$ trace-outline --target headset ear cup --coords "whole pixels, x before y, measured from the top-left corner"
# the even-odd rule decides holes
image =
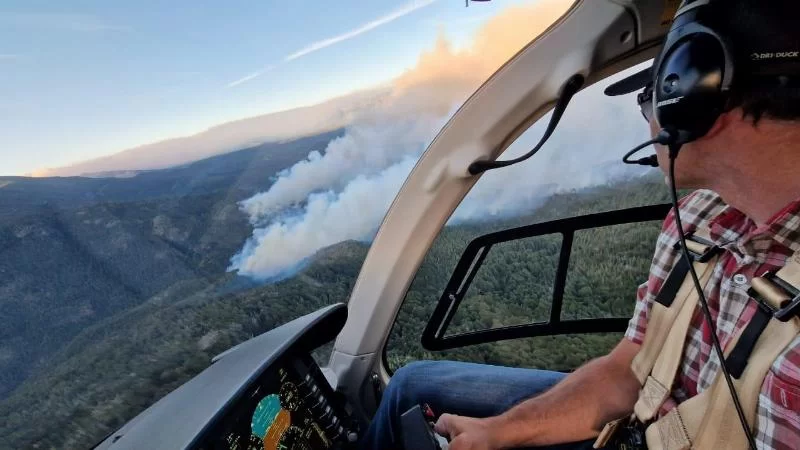
[[[710,130],[723,110],[727,93],[723,85],[726,66],[726,53],[722,43],[715,35],[704,33],[696,33],[678,41],[665,50],[655,75],[654,92],[655,117],[662,128],[676,130],[690,141],[703,136]]]

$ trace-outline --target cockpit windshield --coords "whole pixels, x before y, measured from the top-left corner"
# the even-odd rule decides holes
[[[264,2],[200,4],[186,1],[131,3],[89,1],[74,5],[9,0],[0,7],[0,401],[0,448],[83,448],[93,444],[208,366],[214,355],[293,318],[347,298],[381,219],[417,159],[452,114],[493,72],[572,6],[568,0],[520,0],[470,3],[430,0],[391,2]],[[475,196],[458,214],[459,221],[506,211],[506,203],[478,206]],[[270,396],[253,408],[272,411]],[[291,402],[290,392],[279,399]]]

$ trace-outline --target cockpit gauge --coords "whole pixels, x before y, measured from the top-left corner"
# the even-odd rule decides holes
[[[280,389],[279,394],[281,406],[285,409],[293,412],[298,410],[302,401],[297,387],[294,383],[286,381],[288,382],[283,383]]]
[[[264,448],[264,446],[263,439],[253,434],[250,434],[249,439],[249,446],[246,448],[249,450],[260,450]]]
[[[277,450],[312,450],[301,428],[296,426],[290,426],[283,434],[277,446]]]

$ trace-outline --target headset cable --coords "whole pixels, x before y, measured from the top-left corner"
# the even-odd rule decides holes
[[[720,362],[720,367],[732,397],[741,425],[746,436],[751,450],[757,450],[756,444],[745,415],[725,361],[725,357],[718,339],[716,328],[702,287],[700,283],[691,258],[687,250],[685,235],[680,217],[675,178],[675,160],[680,149],[681,144],[669,144],[669,178],[670,184],[669,188],[682,250],[682,255],[687,265],[697,293],[705,321],[709,328],[712,340],[712,344]]]

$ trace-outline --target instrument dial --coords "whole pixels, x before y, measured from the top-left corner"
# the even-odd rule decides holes
[[[281,406],[287,410],[293,412],[299,409],[301,402],[301,398],[297,386],[291,382],[286,382],[281,386],[279,394]]]
[[[283,434],[277,447],[278,450],[311,450],[309,444],[303,434],[303,430],[296,426],[290,426]]]

